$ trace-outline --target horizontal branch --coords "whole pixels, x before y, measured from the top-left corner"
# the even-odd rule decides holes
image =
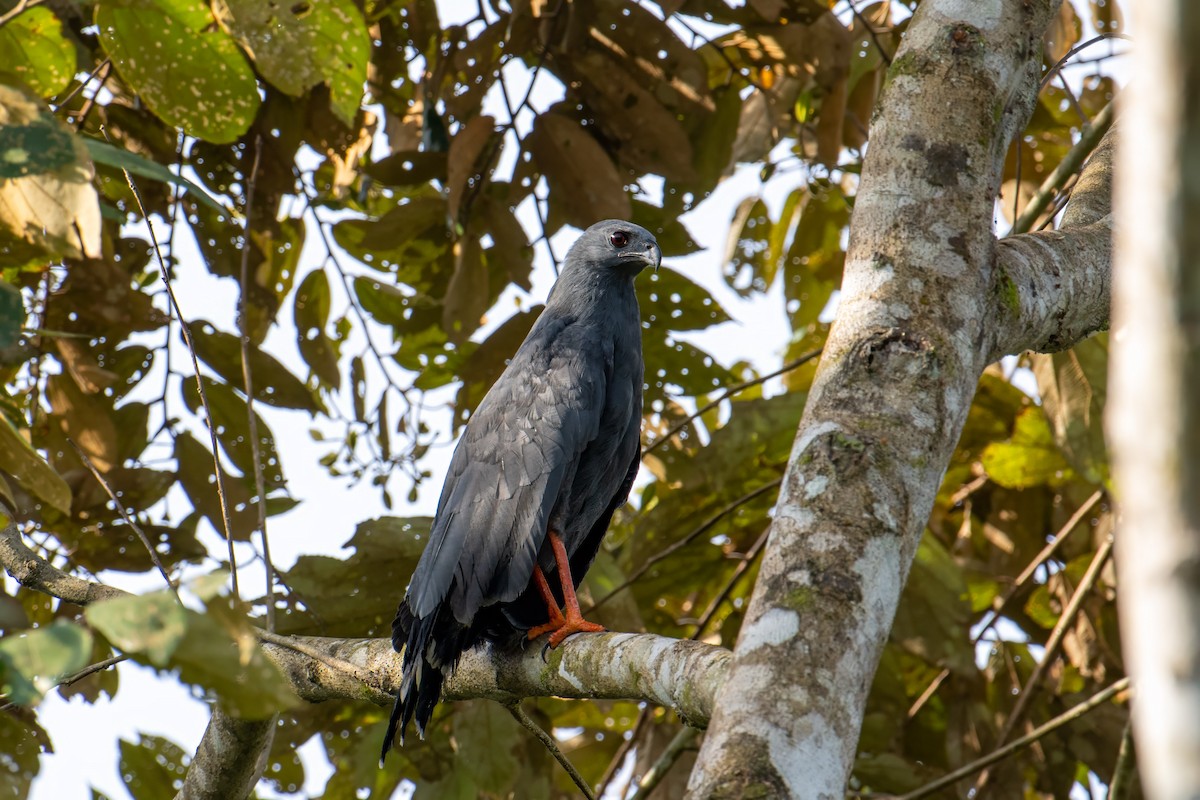
[[[445,700],[486,698],[506,703],[525,697],[552,696],[579,699],[622,699],[648,702],[675,711],[687,724],[702,728],[709,724],[716,690],[724,680],[731,655],[728,650],[706,644],[648,634],[608,633],[574,637],[542,658],[540,645],[535,643],[522,650],[504,651],[485,646],[466,652],[444,691]],[[289,680],[299,696],[312,703],[333,700],[366,700],[390,707],[400,675],[400,661],[387,639],[337,639],[317,637],[288,637],[306,653],[277,642],[286,637],[275,637],[263,648]],[[367,687],[341,665],[345,663],[380,678],[379,682]]]
[[[514,652],[484,647],[467,652],[444,690],[446,700],[485,698],[507,703],[525,697],[551,696],[582,699],[623,699],[649,702],[676,711],[689,726],[707,727],[717,689],[723,683],[731,655],[728,650],[698,642],[645,634],[608,633],[574,637],[543,659],[538,643]],[[289,681],[297,695],[306,701],[365,700],[390,707],[400,675],[400,661],[388,639],[343,639],[316,637],[290,637],[264,633],[263,649]],[[10,525],[0,531],[0,565],[24,586],[81,605],[127,594],[120,589],[75,577],[56,568],[25,546],[17,529]]]

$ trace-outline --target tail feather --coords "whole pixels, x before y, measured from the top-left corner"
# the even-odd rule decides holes
[[[392,643],[395,650],[403,651],[401,683],[384,738],[381,754],[381,765],[398,735],[402,747],[409,722],[415,720],[417,730],[422,739],[440,697],[444,680],[457,664],[463,652],[474,644],[473,629],[458,622],[446,606],[440,606],[428,617],[415,619],[407,602],[402,601],[393,625]]]

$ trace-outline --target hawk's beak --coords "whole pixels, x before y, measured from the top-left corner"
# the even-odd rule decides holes
[[[621,253],[620,257],[624,259],[635,259],[643,262],[648,266],[653,267],[656,272],[661,262],[661,250],[657,244],[647,244],[646,248],[642,251],[629,251]]]

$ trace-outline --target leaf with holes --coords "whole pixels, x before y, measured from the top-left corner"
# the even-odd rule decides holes
[[[129,0],[121,3],[97,3],[95,10],[95,21],[102,44],[124,80],[159,118],[193,136],[217,144],[231,143],[247,131],[261,104],[255,75],[234,39],[218,25],[208,5],[201,0]]]
[[[243,397],[227,384],[202,375],[206,394],[219,441],[223,450],[247,479],[247,487],[253,487],[254,463],[247,404]],[[260,465],[267,493],[286,484],[272,431],[264,419],[255,411],[255,420],[259,444]],[[192,413],[200,414],[201,406],[199,394],[195,381],[190,379],[181,384],[185,404]]]
[[[340,388],[341,378],[338,345],[325,333],[330,311],[331,297],[328,279],[323,269],[318,268],[308,274],[297,289],[294,301],[294,317],[298,350],[311,370],[324,384],[336,390]]]
[[[41,97],[51,97],[65,90],[76,73],[76,54],[74,46],[64,37],[60,21],[50,9],[42,7],[27,8],[0,28],[0,79],[11,77],[24,84]]]
[[[176,797],[183,784],[190,758],[182,748],[162,737],[140,734],[137,744],[123,739],[119,740],[119,765],[121,774],[132,797],[142,800],[169,800]]]
[[[258,0],[223,0],[216,5],[218,17],[252,56],[258,71],[264,79],[289,95],[298,97],[317,84],[328,83],[333,111],[345,124],[351,125],[361,104],[371,46],[371,41],[361,11],[351,0],[304,0],[291,4],[263,3]]]
[[[661,267],[657,270],[641,277],[635,284],[642,316],[654,327],[660,327],[674,331],[699,330],[731,321],[726,311],[706,289],[675,270],[665,267]]]

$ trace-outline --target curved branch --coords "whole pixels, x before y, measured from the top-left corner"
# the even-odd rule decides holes
[[[82,579],[59,570],[26,546],[16,525],[10,523],[0,530],[0,565],[21,585],[53,596],[77,605],[84,606],[90,603],[126,595],[125,591],[108,585]]]
[[[1061,229],[1012,236],[999,242],[991,295],[994,338],[989,359],[1026,350],[1051,351],[1066,349],[1088,335],[1108,327],[1110,312],[1113,218],[1111,211],[1113,158],[1117,135],[1115,126],[1106,133],[1082,172],[1065,212]]]

